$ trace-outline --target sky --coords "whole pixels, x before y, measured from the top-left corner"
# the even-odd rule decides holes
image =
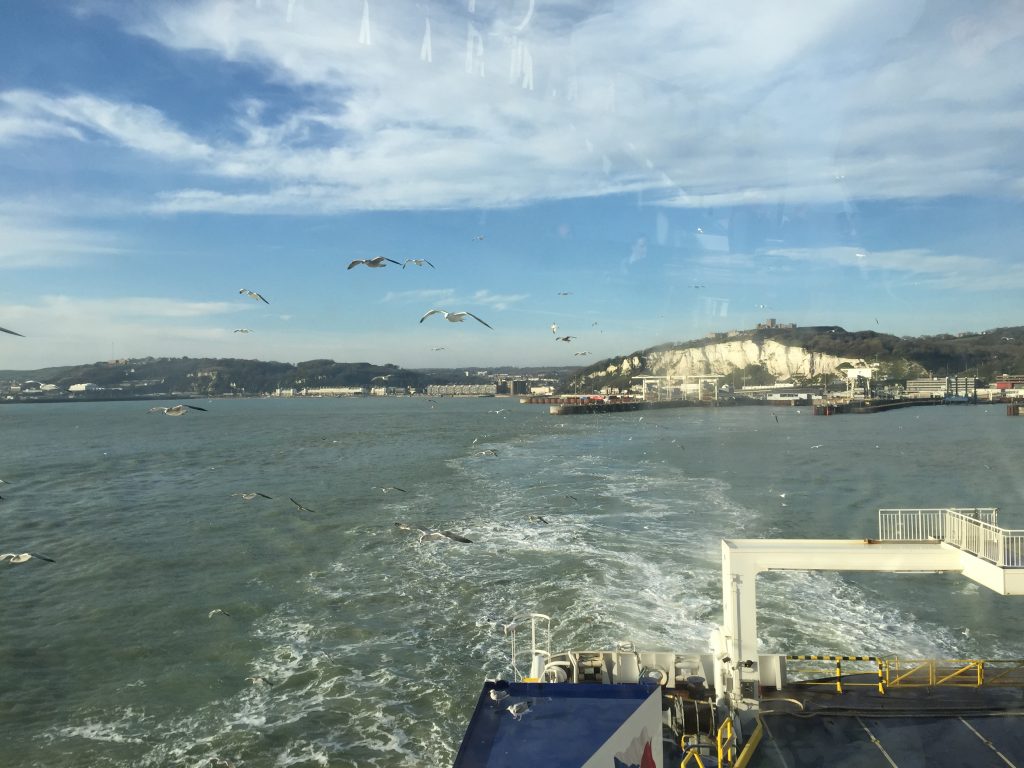
[[[145,356],[233,357],[294,362],[319,358],[417,367],[584,365],[651,346],[776,321],[917,336],[1023,324],[1024,75],[1024,3],[845,0],[784,3],[592,0],[150,0],[5,3],[0,47],[0,327],[23,335],[0,334],[0,369],[25,369]],[[430,309],[473,313],[460,324],[427,313]],[[396,261],[376,269],[350,262],[378,256]]]

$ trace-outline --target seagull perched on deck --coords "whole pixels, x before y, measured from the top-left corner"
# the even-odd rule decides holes
[[[37,553],[27,552],[21,553],[8,553],[0,554],[0,561],[9,559],[10,564],[18,564],[26,562],[33,558],[53,563],[57,561]]]
[[[16,332],[12,330],[0,327],[0,331],[12,335],[18,336],[24,338],[24,335]]]
[[[239,290],[239,294],[243,294],[257,300],[263,301],[264,303],[269,304],[269,301],[259,293],[243,288]]]
[[[402,266],[398,261],[381,256],[377,256],[369,259],[354,259],[347,267],[349,270],[358,265],[364,265],[371,268],[381,268],[386,267],[387,262]]]
[[[179,404],[171,407],[163,407],[159,406],[148,409],[146,413],[162,413],[171,416],[177,416],[186,415],[188,409],[206,412],[205,408],[183,404]]]
[[[418,321],[421,323],[428,317],[435,314],[442,314],[447,321],[455,323],[463,321],[467,315],[471,317],[487,327],[492,329],[494,328],[477,316],[467,311],[451,312],[441,309],[431,309]]]
[[[409,258],[402,264],[402,268],[405,269],[407,265],[411,263],[417,266],[423,266],[424,264],[432,268],[435,268],[433,264],[426,259],[418,258]]]

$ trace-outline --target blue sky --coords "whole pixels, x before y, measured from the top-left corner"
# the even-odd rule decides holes
[[[1021,151],[1023,12],[1015,3],[812,2],[777,4],[561,0],[273,0],[71,1],[8,4],[0,40],[0,326],[26,335],[0,337],[0,368],[28,368],[137,356],[221,356],[293,361],[318,358],[418,366],[583,364],[653,345],[756,324],[765,318],[916,336],[1021,324],[1024,161]],[[350,260],[426,258],[437,267],[346,268]],[[454,324],[422,315],[431,308],[472,312],[493,325]],[[238,294],[243,287],[267,296],[269,306]],[[573,341],[555,342],[551,323]]]

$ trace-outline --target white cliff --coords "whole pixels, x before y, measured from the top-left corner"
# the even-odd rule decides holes
[[[823,374],[836,374],[840,365],[846,363],[854,367],[864,364],[862,360],[809,351],[802,347],[784,345],[770,339],[759,341],[738,339],[730,341],[693,347],[649,351],[643,356],[634,354],[608,365],[605,370],[592,373],[591,378],[646,372],[651,375],[725,375],[751,365],[762,366],[777,379],[782,381],[796,377],[811,377]]]

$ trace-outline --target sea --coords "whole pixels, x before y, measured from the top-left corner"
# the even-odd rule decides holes
[[[190,400],[206,410],[175,417],[148,413],[149,402],[0,405],[0,551],[41,553],[55,560],[0,565],[0,766],[451,766],[484,678],[511,675],[507,622],[535,611],[552,616],[552,648],[606,649],[631,640],[638,648],[707,652],[712,628],[721,623],[720,539],[766,537],[864,538],[877,536],[879,508],[998,507],[1003,528],[1023,528],[1022,418],[1010,418],[1001,404],[918,407],[869,415],[814,416],[807,407],[746,406],[564,416],[509,398],[367,398]],[[1024,657],[1024,602],[989,592],[957,575],[766,573],[759,582],[759,638],[764,652],[1012,659]],[[472,541],[427,540],[395,522],[454,532]]]

